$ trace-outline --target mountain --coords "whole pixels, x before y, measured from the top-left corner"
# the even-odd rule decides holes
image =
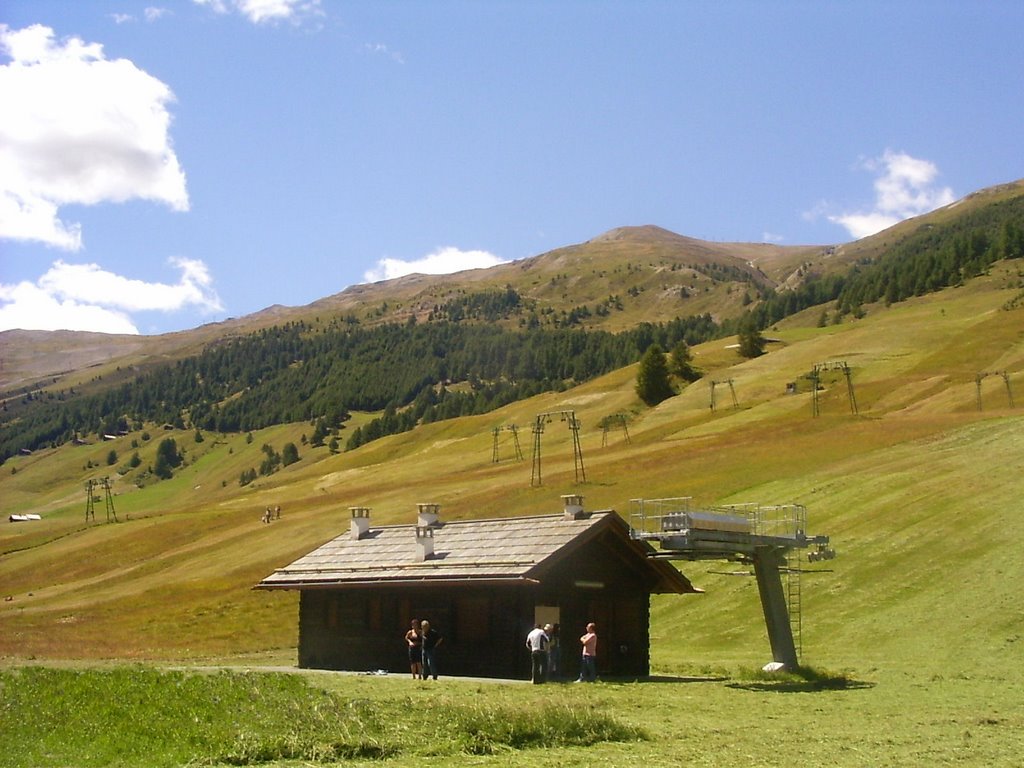
[[[863,316],[865,304],[901,302],[983,274],[996,261],[1024,256],[1024,195],[1020,183],[978,193],[946,208],[849,247],[785,248],[767,245],[706,243],[653,226],[617,228],[587,242],[493,269],[466,271],[448,280],[417,275],[369,286],[358,286],[304,308],[273,307],[245,318],[152,338],[8,333],[5,371],[14,386],[3,393],[0,427],[0,462],[17,453],[96,434],[115,433],[146,422],[178,424],[219,432],[257,429],[290,421],[326,419],[317,429],[339,428],[352,410],[386,410],[384,418],[353,434],[346,447],[412,428],[416,423],[483,412],[543,390],[577,384],[633,361],[654,342],[669,350],[683,340],[691,345],[744,328],[767,329],[798,313],[818,306],[818,325]]]
[[[939,210],[906,221],[868,238],[840,245],[806,246],[709,242],[685,237],[656,226],[619,227],[589,240],[501,266],[447,275],[412,275],[377,283],[352,286],[341,292],[298,307],[272,306],[253,314],[174,333],[146,337],[70,332],[0,331],[4,365],[0,369],[0,397],[11,397],[30,388],[83,386],[101,376],[116,376],[118,369],[144,368],[194,354],[209,344],[244,335],[279,324],[300,321],[323,327],[342,317],[365,324],[427,319],[435,308],[468,295],[513,288],[533,312],[564,318],[574,309],[587,308],[575,318],[580,327],[617,331],[674,317],[709,313],[718,320],[735,317],[771,293],[797,289],[816,278],[846,274],[858,265],[876,262],[892,249],[928,229],[953,223],[978,211],[1020,200],[1024,193],[1024,180],[981,190]],[[514,325],[521,316],[505,321]]]
[[[302,321],[321,327],[346,316],[365,324],[427,319],[435,308],[470,294],[513,288],[538,313],[566,314],[581,306],[591,311],[580,327],[618,331],[638,324],[709,312],[719,318],[740,313],[744,291],[773,290],[775,281],[756,267],[758,258],[774,264],[799,261],[821,248],[709,243],[678,235],[654,226],[616,228],[591,240],[504,265],[449,275],[411,275],[377,283],[356,285],[302,307],[275,306],[247,316],[176,333],[142,337],[73,332],[11,331],[0,333],[0,344],[5,350],[5,364],[0,373],[0,396],[10,396],[25,387],[80,386],[99,375],[109,375],[118,368],[143,367],[193,354],[207,345],[279,324]],[[598,315],[598,309],[609,304],[609,297],[616,297],[621,309]]]
[[[409,522],[419,501],[439,502],[443,520],[558,512],[560,493],[580,492],[587,509],[614,508],[628,518],[631,499],[692,496],[696,505],[745,502],[807,505],[810,533],[830,535],[839,557],[823,566],[803,563],[803,654],[810,664],[853,671],[854,679],[874,679],[882,668],[920,676],[925,685],[960,674],[999,685],[1020,666],[1018,597],[1024,585],[1017,544],[1024,533],[1016,502],[1024,492],[1024,417],[1019,406],[1024,378],[1024,288],[1019,260],[1010,260],[954,286],[820,326],[814,310],[781,321],[765,356],[744,361],[724,338],[693,346],[694,362],[705,376],[654,408],[644,406],[633,391],[637,366],[628,366],[586,383],[518,401],[486,414],[438,421],[340,453],[307,442],[314,426],[304,422],[224,435],[156,426],[12,457],[0,472],[0,497],[8,514],[39,514],[40,521],[0,524],[0,657],[7,659],[225,659],[294,662],[296,597],[252,591],[255,582],[348,528],[348,506],[370,506],[374,525]],[[767,649],[754,584],[737,565],[683,563],[680,567],[706,594],[692,599],[658,598],[651,617],[656,670],[698,672],[766,661]],[[527,435],[540,413],[571,409],[582,425],[579,435],[586,479],[576,480],[571,431],[557,419],[543,432],[543,483],[531,482],[532,451]],[[161,443],[173,438],[183,461],[169,480],[137,482],[137,472],[157,463]],[[298,447],[298,461],[242,486],[239,476],[288,444]],[[816,396],[807,375],[816,364],[846,362],[857,406],[854,413],[842,370],[823,368]],[[725,395],[710,409],[711,381],[728,384]],[[281,504],[282,520],[260,523],[264,508]],[[109,477],[112,507],[101,490],[86,483]],[[369,417],[354,413],[349,430]],[[84,518],[92,494],[94,518]],[[517,459],[515,435],[525,456]]]

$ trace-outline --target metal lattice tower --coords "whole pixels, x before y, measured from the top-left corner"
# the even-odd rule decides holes
[[[1008,371],[1004,371],[995,372],[981,372],[977,374],[975,378],[977,397],[977,407],[978,411],[982,411],[982,383],[983,379],[989,376],[999,376],[1003,379],[1007,392],[1009,407],[1015,408]]]
[[[87,496],[87,500],[85,514],[85,519],[87,523],[91,520],[95,521],[95,502],[99,500],[99,496],[94,496],[94,481],[91,479],[87,480],[85,485]]]
[[[492,463],[497,463],[500,461],[499,456],[499,435],[503,430],[511,432],[513,436],[514,451],[515,459],[519,461],[523,460],[523,456],[518,436],[518,426],[513,424],[502,426],[497,426],[492,429],[493,438],[492,453]]]
[[[105,492],[105,503],[107,522],[113,521],[118,522],[116,512],[114,508],[111,484],[108,477],[104,477],[101,481],[102,486]]]
[[[828,370],[840,370],[844,375],[846,381],[848,398],[852,415],[857,415],[859,411],[856,400],[852,378],[852,370],[845,361],[831,361],[815,364],[808,376],[811,380],[812,390],[812,414],[815,418],[820,415],[819,396],[820,372]]]
[[[579,434],[581,423],[577,418],[574,410],[562,410],[537,414],[532,429],[534,438],[533,445],[533,463],[531,477],[531,486],[542,486],[541,459],[542,437],[546,424],[553,421],[554,416],[559,416],[561,421],[567,422],[572,435],[574,458],[574,466],[576,483],[586,482],[586,477]]]
[[[512,433],[513,437],[514,449],[516,460],[521,461],[524,459],[518,435],[518,426],[514,424],[510,424],[505,428]]]
[[[112,520],[117,523],[118,521],[113,501],[112,488],[108,477],[104,477],[98,480],[91,479],[86,482],[87,502],[85,516],[86,522],[91,520],[95,521],[95,503],[99,501],[101,497],[97,495],[99,487],[104,489],[104,498],[106,517],[108,523]]]
[[[730,390],[732,401],[732,407],[737,410],[739,406],[732,378],[722,381],[711,380],[710,385],[710,409],[713,414],[717,409],[715,390],[717,385],[724,384],[728,384]]]
[[[602,447],[607,447],[607,439],[609,431],[613,425],[620,427],[624,433],[625,441],[628,445],[631,441],[628,431],[626,414],[618,413],[603,418],[601,423],[602,429]]]

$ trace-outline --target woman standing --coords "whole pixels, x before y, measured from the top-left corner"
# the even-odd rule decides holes
[[[417,619],[413,619],[409,630],[405,636],[408,648],[408,653],[412,678],[417,679],[422,678],[422,644],[423,638],[421,628],[421,622]]]

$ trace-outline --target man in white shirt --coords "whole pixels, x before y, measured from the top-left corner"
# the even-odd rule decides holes
[[[545,682],[548,663],[547,649],[550,638],[540,624],[536,624],[534,629],[527,635],[526,644],[531,653],[531,662],[532,666],[531,679],[534,684],[540,684]]]

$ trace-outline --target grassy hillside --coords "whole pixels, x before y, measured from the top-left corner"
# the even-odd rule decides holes
[[[1002,377],[983,378],[979,411],[976,374],[1005,370],[1019,406],[1024,400],[1024,317],[1016,265],[999,267],[965,286],[893,306],[870,308],[865,318],[820,329],[795,317],[776,330],[767,356],[743,362],[725,340],[693,349],[706,377],[652,410],[641,405],[633,391],[635,369],[626,369],[567,392],[544,395],[483,416],[436,423],[338,455],[301,445],[312,426],[299,424],[194,443],[194,433],[154,431],[147,442],[137,432],[109,442],[55,449],[11,459],[0,476],[4,513],[39,513],[40,522],[0,524],[0,656],[8,658],[131,658],[186,659],[264,655],[290,659],[296,640],[294,595],[252,592],[253,583],[346,528],[349,505],[370,505],[375,525],[411,521],[417,501],[440,501],[444,519],[531,514],[557,510],[561,493],[580,490],[591,509],[612,507],[627,515],[629,498],[690,495],[700,502],[806,503],[812,532],[828,533],[841,556],[804,574],[804,660],[840,668],[901,663],[939,669],[951,663],[977,670],[1019,665],[1024,624],[1015,597],[1024,585],[1016,543],[1024,532],[1014,501],[1024,492],[1024,411],[1011,407]],[[735,566],[682,564],[705,596],[658,599],[653,620],[654,664],[663,671],[761,662],[769,656],[752,578],[726,574]],[[538,412],[574,408],[581,421],[587,483],[575,486],[569,430],[556,421],[544,432],[542,487],[531,487],[531,423]],[[137,449],[144,466],[154,461],[157,442],[173,435],[187,460],[172,480],[137,486],[114,471]],[[819,418],[812,418],[806,373],[817,363],[843,359],[852,367],[859,415],[851,415],[842,375],[824,376]],[[259,464],[263,443],[280,450],[286,441],[300,445],[301,461],[243,488],[237,482],[242,470]],[[85,521],[85,480],[110,475],[118,523],[107,524],[103,502],[96,504],[96,522]],[[732,380],[740,408],[719,397],[717,413],[709,410],[710,379]],[[517,424],[525,461],[514,461],[511,432],[500,433],[498,463],[491,462],[494,426]],[[603,416],[627,413],[629,433],[596,427]],[[259,521],[265,506],[281,504],[283,519],[266,526]],[[119,454],[116,465],[105,465],[111,448]]]

